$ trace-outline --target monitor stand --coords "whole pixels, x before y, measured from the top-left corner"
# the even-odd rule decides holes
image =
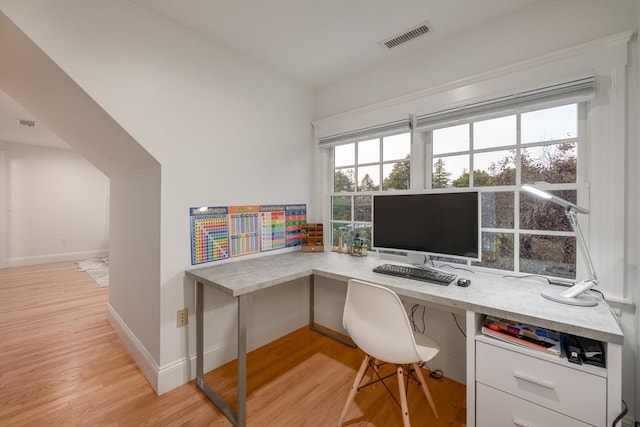
[[[438,273],[450,274],[450,273],[440,269],[436,268],[431,260],[431,256],[417,253],[407,253],[407,260],[406,262],[416,267],[432,271]]]

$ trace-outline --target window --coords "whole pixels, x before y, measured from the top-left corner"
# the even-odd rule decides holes
[[[425,133],[427,164],[432,166],[425,174],[426,189],[475,188],[481,190],[482,218],[482,261],[472,264],[488,268],[572,279],[576,278],[576,240],[562,209],[529,196],[519,191],[521,184],[545,182],[546,189],[567,200],[577,204],[578,186],[579,104],[573,103],[523,113],[487,118],[439,128],[435,127]]]
[[[410,166],[411,132],[406,129],[397,133],[377,137],[363,136],[363,139],[335,146],[333,150],[333,190],[331,196],[331,214],[332,246],[337,246],[341,237],[345,244],[356,235],[371,244],[372,212],[372,193],[377,191],[398,190],[405,190],[409,188]]]

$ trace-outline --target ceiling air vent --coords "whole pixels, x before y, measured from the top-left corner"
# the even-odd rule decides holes
[[[24,119],[18,119],[18,124],[21,125],[29,127],[31,127],[35,126],[35,121]]]
[[[423,24],[407,32],[384,42],[383,43],[386,47],[390,49],[398,46],[423,35],[427,34],[430,30],[428,26]]]

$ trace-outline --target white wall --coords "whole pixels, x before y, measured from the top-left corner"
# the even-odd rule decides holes
[[[636,27],[635,2],[624,0],[557,0],[552,2],[540,1],[497,20],[482,25],[436,45],[429,49],[428,54],[420,51],[411,53],[390,64],[386,64],[320,89],[317,94],[315,119],[331,116],[424,90],[452,84],[458,81],[535,57],[628,30]]]
[[[275,203],[307,203],[310,220],[318,219],[320,210],[314,198],[312,182],[315,171],[312,146],[311,119],[313,96],[310,91],[250,60],[154,15],[128,2],[35,1],[31,2],[1,1],[0,8],[15,23],[120,125],[160,163],[160,188],[157,197],[155,185],[144,195],[143,184],[157,169],[126,174],[116,184],[122,193],[116,197],[112,189],[112,239],[111,258],[123,260],[123,255],[115,252],[122,242],[135,238],[135,231],[125,225],[127,216],[138,219],[143,212],[128,212],[125,200],[135,200],[137,190],[142,200],[152,200],[150,209],[160,209],[159,272],[145,267],[154,264],[143,251],[146,243],[151,253],[159,248],[146,233],[135,246],[126,252],[128,261],[111,289],[110,316],[155,389],[161,393],[190,379],[195,369],[190,359],[195,353],[194,315],[187,328],[175,328],[176,310],[186,306],[191,314],[195,313],[193,284],[184,279],[184,270],[190,268],[189,208],[194,206]],[[250,345],[254,346],[302,325],[306,315],[306,288],[294,283],[288,291],[267,292],[251,302]],[[208,330],[205,343],[207,369],[231,359],[234,342],[233,300],[207,291],[205,302],[207,324],[228,325]],[[152,219],[152,224],[143,228],[147,233],[156,222]],[[290,305],[292,310],[281,310],[282,305]],[[122,189],[131,184],[130,192]]]
[[[79,154],[71,150],[39,147],[30,145],[0,142],[1,157],[0,170],[3,175],[0,208],[6,215],[0,239],[0,243],[5,249],[5,255],[0,261],[0,267],[5,267],[92,258],[107,255],[109,247],[109,179]]]
[[[626,338],[623,353],[623,397],[630,408],[629,420],[640,413],[640,383],[638,321],[637,308],[640,292],[638,265],[638,199],[640,177],[637,170],[638,149],[638,44],[636,35],[619,49],[613,48],[615,37],[611,40],[611,48],[603,42],[602,55],[580,57],[594,47],[589,43],[638,30],[640,3],[633,1],[584,1],[561,0],[552,2],[540,1],[495,22],[488,23],[436,46],[434,50],[409,54],[392,64],[387,64],[320,89],[317,94],[317,108],[315,114],[316,136],[335,134],[405,117],[410,113],[426,113],[489,94],[518,89],[518,85],[560,81],[581,71],[598,75],[598,88],[590,131],[590,191],[593,210],[590,216],[590,247],[602,284],[617,303],[611,303],[620,314],[620,324]],[[325,316],[330,320],[335,316],[335,310],[327,304]],[[451,324],[445,321],[437,327],[450,328]],[[327,295],[326,300],[336,299],[336,295]],[[329,211],[325,205],[325,221]]]

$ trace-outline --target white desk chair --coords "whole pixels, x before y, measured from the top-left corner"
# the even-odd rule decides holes
[[[357,392],[367,385],[359,386],[366,372],[371,366],[377,376],[377,367],[373,361],[377,360],[381,362],[396,364],[396,368],[404,427],[410,427],[406,391],[405,377],[414,379],[419,382],[435,417],[439,417],[418,362],[427,362],[437,355],[439,348],[438,344],[430,338],[413,332],[408,317],[398,296],[388,288],[352,279],[348,281],[348,287],[343,317],[343,325],[356,345],[366,353],[356,377],[337,425],[342,426],[348,409]],[[411,366],[418,378],[411,377]]]

